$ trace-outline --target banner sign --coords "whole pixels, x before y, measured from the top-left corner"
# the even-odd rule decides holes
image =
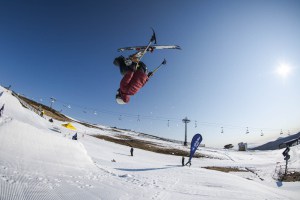
[[[190,162],[192,158],[198,147],[202,141],[202,137],[201,134],[197,133],[199,134],[194,135],[194,137],[192,139],[191,143],[190,156],[189,160]]]

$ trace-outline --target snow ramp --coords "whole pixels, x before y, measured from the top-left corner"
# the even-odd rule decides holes
[[[51,193],[51,189],[62,187],[62,180],[69,178],[72,182],[72,177],[84,174],[88,171],[93,171],[95,167],[91,159],[88,155],[84,147],[79,141],[75,141],[54,132],[49,129],[52,126],[50,122],[31,111],[23,107],[17,99],[7,90],[0,86],[0,106],[5,105],[3,114],[0,118],[0,199],[67,199],[66,196],[62,197],[59,192]]]

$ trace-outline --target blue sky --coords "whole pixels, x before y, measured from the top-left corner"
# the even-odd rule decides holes
[[[0,65],[1,79],[0,84],[4,86],[11,85],[13,90],[48,105],[50,97],[56,97],[54,107],[67,115],[93,123],[132,129],[164,137],[184,140],[184,124],[180,121],[186,116],[192,120],[188,127],[188,141],[197,133],[202,133],[204,143],[210,146],[223,146],[228,143],[249,142],[279,135],[281,128],[285,134],[300,131],[300,86],[299,82],[300,52],[300,1],[158,1],[90,1],[81,1],[0,1]],[[123,106],[116,104],[114,99],[121,77],[118,70],[112,63],[113,58],[121,54],[116,50],[121,47],[147,44],[151,34],[150,26],[156,30],[158,45],[176,44],[181,46],[182,50],[160,50],[147,54],[143,59],[149,69],[154,69],[165,57],[168,61],[137,95],[131,98],[130,104]],[[285,69],[278,74],[278,67]],[[250,133],[245,135],[247,126]],[[134,52],[127,52],[123,55],[128,55]],[[260,137],[262,130],[265,137]]]

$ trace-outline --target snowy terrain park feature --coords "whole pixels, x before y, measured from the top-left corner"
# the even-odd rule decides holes
[[[23,106],[18,98],[12,92],[0,86],[0,107],[5,104],[3,114],[0,118],[0,200],[17,199],[28,200],[41,199],[45,200],[62,199],[78,200],[87,199],[120,199],[124,200],[137,199],[173,199],[239,200],[298,200],[300,196],[300,182],[283,182],[276,180],[274,174],[277,166],[285,164],[282,154],[283,149],[267,151],[251,151],[241,152],[233,150],[218,149],[205,147],[199,147],[197,151],[203,157],[193,158],[191,167],[181,166],[181,156],[161,154],[134,148],[134,155],[130,156],[130,147],[118,144],[94,137],[98,135],[103,135],[113,137],[118,134],[152,142],[164,147],[170,147],[184,151],[189,152],[188,148],[176,143],[141,136],[134,132],[122,130],[116,131],[112,128],[99,125],[99,128],[87,127],[75,120],[70,123],[77,129],[73,130],[61,125],[69,122],[56,120],[53,123],[49,122],[50,117],[46,115],[42,117],[31,110]],[[290,148],[289,168],[300,171],[300,146],[298,145]],[[230,168],[239,169],[228,173],[209,169],[211,167]],[[77,132],[78,140],[72,140],[72,136]],[[204,139],[206,133],[201,133]]]

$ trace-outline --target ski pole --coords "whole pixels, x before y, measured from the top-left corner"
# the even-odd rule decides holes
[[[166,59],[164,59],[162,63],[151,72],[150,71],[149,79],[152,75],[153,77],[153,75],[162,65],[166,65]]]
[[[139,59],[140,62],[142,58],[146,53],[150,46],[151,46],[151,45],[153,41],[155,45],[157,43],[156,38],[156,37],[153,27],[152,29],[153,33],[151,38],[150,41],[145,49],[142,53],[140,58]],[[138,61],[135,68],[137,69],[138,67]]]

